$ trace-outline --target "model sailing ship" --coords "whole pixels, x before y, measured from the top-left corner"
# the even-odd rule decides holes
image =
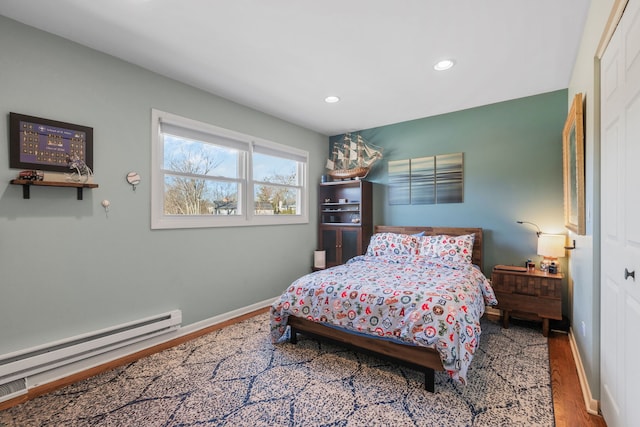
[[[359,134],[354,137],[349,133],[344,135],[343,139],[334,143],[331,158],[327,160],[326,168],[328,169],[327,174],[334,179],[358,179],[366,177],[374,163],[382,158],[382,148],[373,146],[372,144],[366,142]]]

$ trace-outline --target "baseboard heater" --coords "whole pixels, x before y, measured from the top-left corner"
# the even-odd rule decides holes
[[[181,310],[175,310],[165,313],[76,336],[16,352],[0,355],[0,402],[16,397],[27,392],[28,388],[28,377],[43,372],[76,362],[167,333],[177,330],[182,322]]]

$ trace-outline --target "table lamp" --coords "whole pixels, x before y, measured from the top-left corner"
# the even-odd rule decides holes
[[[538,238],[537,254],[543,256],[543,259],[540,264],[540,269],[548,272],[549,266],[552,262],[556,262],[558,257],[565,257],[565,248],[566,236],[564,235],[547,234],[541,233]]]

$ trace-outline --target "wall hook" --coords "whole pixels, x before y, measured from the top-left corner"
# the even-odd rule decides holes
[[[129,184],[132,185],[134,191],[136,190],[136,186],[140,183],[141,179],[140,175],[136,172],[132,171],[127,174],[126,179]]]
[[[572,250],[576,249],[576,242],[574,239],[573,242],[572,246],[565,246],[564,248],[567,250]]]
[[[108,214],[110,206],[110,201],[106,199],[102,201],[101,204],[105,211],[105,215],[108,219]]]

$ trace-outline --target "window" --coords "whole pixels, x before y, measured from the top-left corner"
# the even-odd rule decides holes
[[[156,110],[152,110],[152,229],[308,223],[307,163],[309,154],[304,151]]]

